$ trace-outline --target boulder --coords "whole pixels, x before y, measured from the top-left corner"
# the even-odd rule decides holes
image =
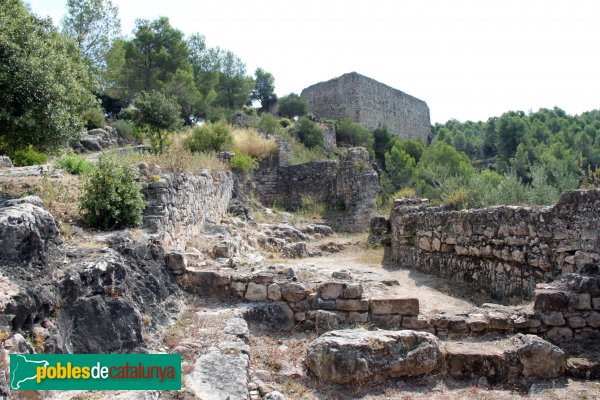
[[[282,250],[285,257],[290,258],[302,258],[306,257],[308,253],[307,246],[305,242],[298,242],[296,243],[284,245]]]
[[[309,370],[317,376],[320,381],[343,384],[354,382],[376,382],[391,378],[420,376],[431,373],[439,366],[441,358],[439,340],[432,334],[408,330],[394,331],[381,330],[377,331],[370,331],[362,329],[355,330],[341,330],[328,332],[311,343],[307,350],[306,361]]]
[[[269,302],[267,303],[251,303],[245,306],[242,312],[242,316],[247,322],[259,325],[268,329],[281,330],[290,329],[295,326],[295,316],[293,311],[286,302]]]
[[[172,250],[165,253],[165,260],[167,268],[175,275],[179,275],[183,273],[187,267],[187,260],[185,255],[183,251],[179,250]]]
[[[36,264],[41,267],[47,268],[46,263],[50,247],[60,242],[59,230],[55,220],[48,211],[38,206],[28,203],[24,203],[0,208],[0,264],[5,268],[13,265]]]
[[[472,379],[480,377],[486,377],[492,383],[503,382],[507,377],[510,369],[509,362],[509,358],[505,352],[496,345],[483,343],[476,343],[450,342],[445,344],[444,348],[444,352],[447,369],[450,376],[456,379]]]
[[[0,156],[0,167],[9,168],[13,168],[13,164],[11,160],[8,156]]]
[[[554,379],[562,376],[566,368],[566,355],[562,349],[535,335],[527,335],[519,334],[512,338],[511,343],[514,348],[519,361],[522,366],[522,375],[526,378],[531,378]]]

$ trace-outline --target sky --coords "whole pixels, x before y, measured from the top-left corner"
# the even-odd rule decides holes
[[[433,123],[450,120],[484,120],[510,110],[530,111],[557,106],[572,114],[600,108],[600,7],[598,0],[356,0],[250,0],[111,0],[118,6],[123,35],[131,36],[137,18],[152,19],[166,15],[173,26],[189,35],[197,32],[205,35],[208,46],[217,46],[233,51],[244,61],[251,76],[258,66],[274,75],[277,96],[300,92],[307,86],[355,71],[428,102]],[[57,25],[64,14],[66,0],[25,0],[36,15],[50,16]]]

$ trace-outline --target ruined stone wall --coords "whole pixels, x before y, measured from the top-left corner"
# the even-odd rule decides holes
[[[219,222],[225,214],[232,195],[233,179],[231,172],[207,170],[198,175],[190,173],[169,173],[160,175],[160,180],[143,183],[143,193],[146,199],[147,203],[143,218],[143,226],[161,235],[165,245],[177,245],[188,236],[196,234],[201,230],[205,221]]]
[[[251,178],[254,184],[254,193],[264,205],[271,206],[275,205],[289,209],[295,209],[301,206],[306,201],[318,202],[340,210],[340,216],[336,227],[348,231],[357,231],[366,229],[376,206],[376,195],[379,189],[378,175],[371,165],[367,151],[363,148],[348,149],[348,156],[340,162],[334,161],[317,161],[295,165],[281,165],[280,160],[281,151],[269,159],[262,161],[257,172]]]
[[[498,299],[507,300],[518,300],[531,298],[537,283],[553,281],[559,274],[573,272],[586,263],[600,260],[600,189],[586,191],[578,190],[564,193],[555,205],[548,207],[531,207],[503,206],[474,210],[450,211],[437,207],[429,207],[426,202],[402,199],[395,202],[390,219],[392,234],[392,259],[402,266],[414,268],[421,271],[468,283]]]
[[[425,102],[414,97],[369,78],[353,72],[339,77],[326,82],[322,82],[304,89],[300,95],[308,101],[309,111],[318,117],[336,119],[349,118],[372,130],[382,125],[387,126],[391,133],[407,139],[419,138],[427,143],[432,135],[429,108]]]

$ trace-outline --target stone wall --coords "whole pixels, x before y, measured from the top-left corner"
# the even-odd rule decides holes
[[[198,175],[186,172],[161,174],[159,180],[143,183],[143,193],[146,199],[147,203],[143,218],[143,226],[162,236],[165,245],[177,245],[187,237],[199,233],[205,221],[218,223],[225,214],[232,195],[233,183],[233,177],[230,172],[205,170]]]
[[[425,102],[414,97],[357,73],[352,72],[331,80],[313,85],[303,90],[301,96],[307,100],[310,112],[319,117],[323,118],[338,119],[349,118],[372,130],[382,125],[387,126],[391,133],[408,139],[419,138],[427,143],[432,135],[429,108]]]
[[[600,189],[586,191],[578,190],[564,193],[555,205],[548,207],[531,207],[501,206],[476,210],[449,211],[439,207],[429,207],[425,201],[401,199],[395,201],[390,218],[392,242],[392,260],[402,266],[468,283],[475,288],[490,294],[495,298],[508,301],[532,298],[537,283],[553,281],[559,274],[573,272],[586,263],[600,261]]]
[[[277,205],[289,209],[294,209],[300,207],[304,201],[315,201],[340,210],[342,214],[338,221],[338,228],[349,231],[357,231],[366,229],[376,206],[376,195],[379,189],[378,175],[371,165],[367,151],[363,148],[353,148],[348,150],[347,156],[341,161],[316,161],[295,165],[285,165],[281,163],[281,152],[266,160],[262,161],[257,172],[253,174],[254,194],[267,206]]]

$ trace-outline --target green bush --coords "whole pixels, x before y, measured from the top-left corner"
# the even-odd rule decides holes
[[[93,168],[92,164],[84,157],[79,155],[74,154],[71,150],[69,152],[63,155],[60,159],[55,162],[55,167],[62,169],[71,174],[75,175],[79,175],[89,173]]]
[[[118,135],[124,139],[128,141],[133,141],[138,143],[142,142],[144,135],[142,131],[130,120],[123,119],[119,119],[111,123],[111,126],[116,129]]]
[[[100,108],[90,108],[83,113],[82,118],[84,121],[85,125],[88,130],[102,128],[105,126],[105,120],[103,112]]]
[[[205,124],[199,127],[195,127],[189,137],[185,140],[184,145],[192,152],[199,152],[220,151],[232,145],[233,143],[233,137],[228,127],[223,123]]]
[[[338,145],[361,146],[366,148],[372,151],[374,144],[374,138],[372,134],[368,129],[357,123],[349,119],[343,119],[336,124],[336,138]]]
[[[267,135],[276,135],[280,134],[281,128],[280,124],[276,117],[269,113],[262,113],[255,127],[261,132]]]
[[[11,160],[15,166],[26,166],[43,164],[47,162],[48,156],[34,149],[32,145],[28,145],[27,148],[19,150],[11,154]]]
[[[233,171],[240,174],[245,175],[256,169],[258,166],[258,161],[249,155],[244,153],[237,153],[230,161],[230,166]]]
[[[295,125],[295,129],[301,141],[305,146],[309,148],[320,147],[324,147],[324,135],[322,131],[317,127],[315,123],[311,121],[306,117],[301,117]]]
[[[135,226],[141,223],[145,202],[141,192],[141,186],[136,180],[135,174],[125,165],[120,163],[106,155],[101,155],[98,161],[97,167],[90,173],[83,186],[80,201],[80,210],[85,221],[91,226],[106,230],[111,229]]]
[[[279,120],[279,123],[282,128],[286,128],[292,125],[293,123],[293,121],[291,119],[287,118],[283,118]]]

